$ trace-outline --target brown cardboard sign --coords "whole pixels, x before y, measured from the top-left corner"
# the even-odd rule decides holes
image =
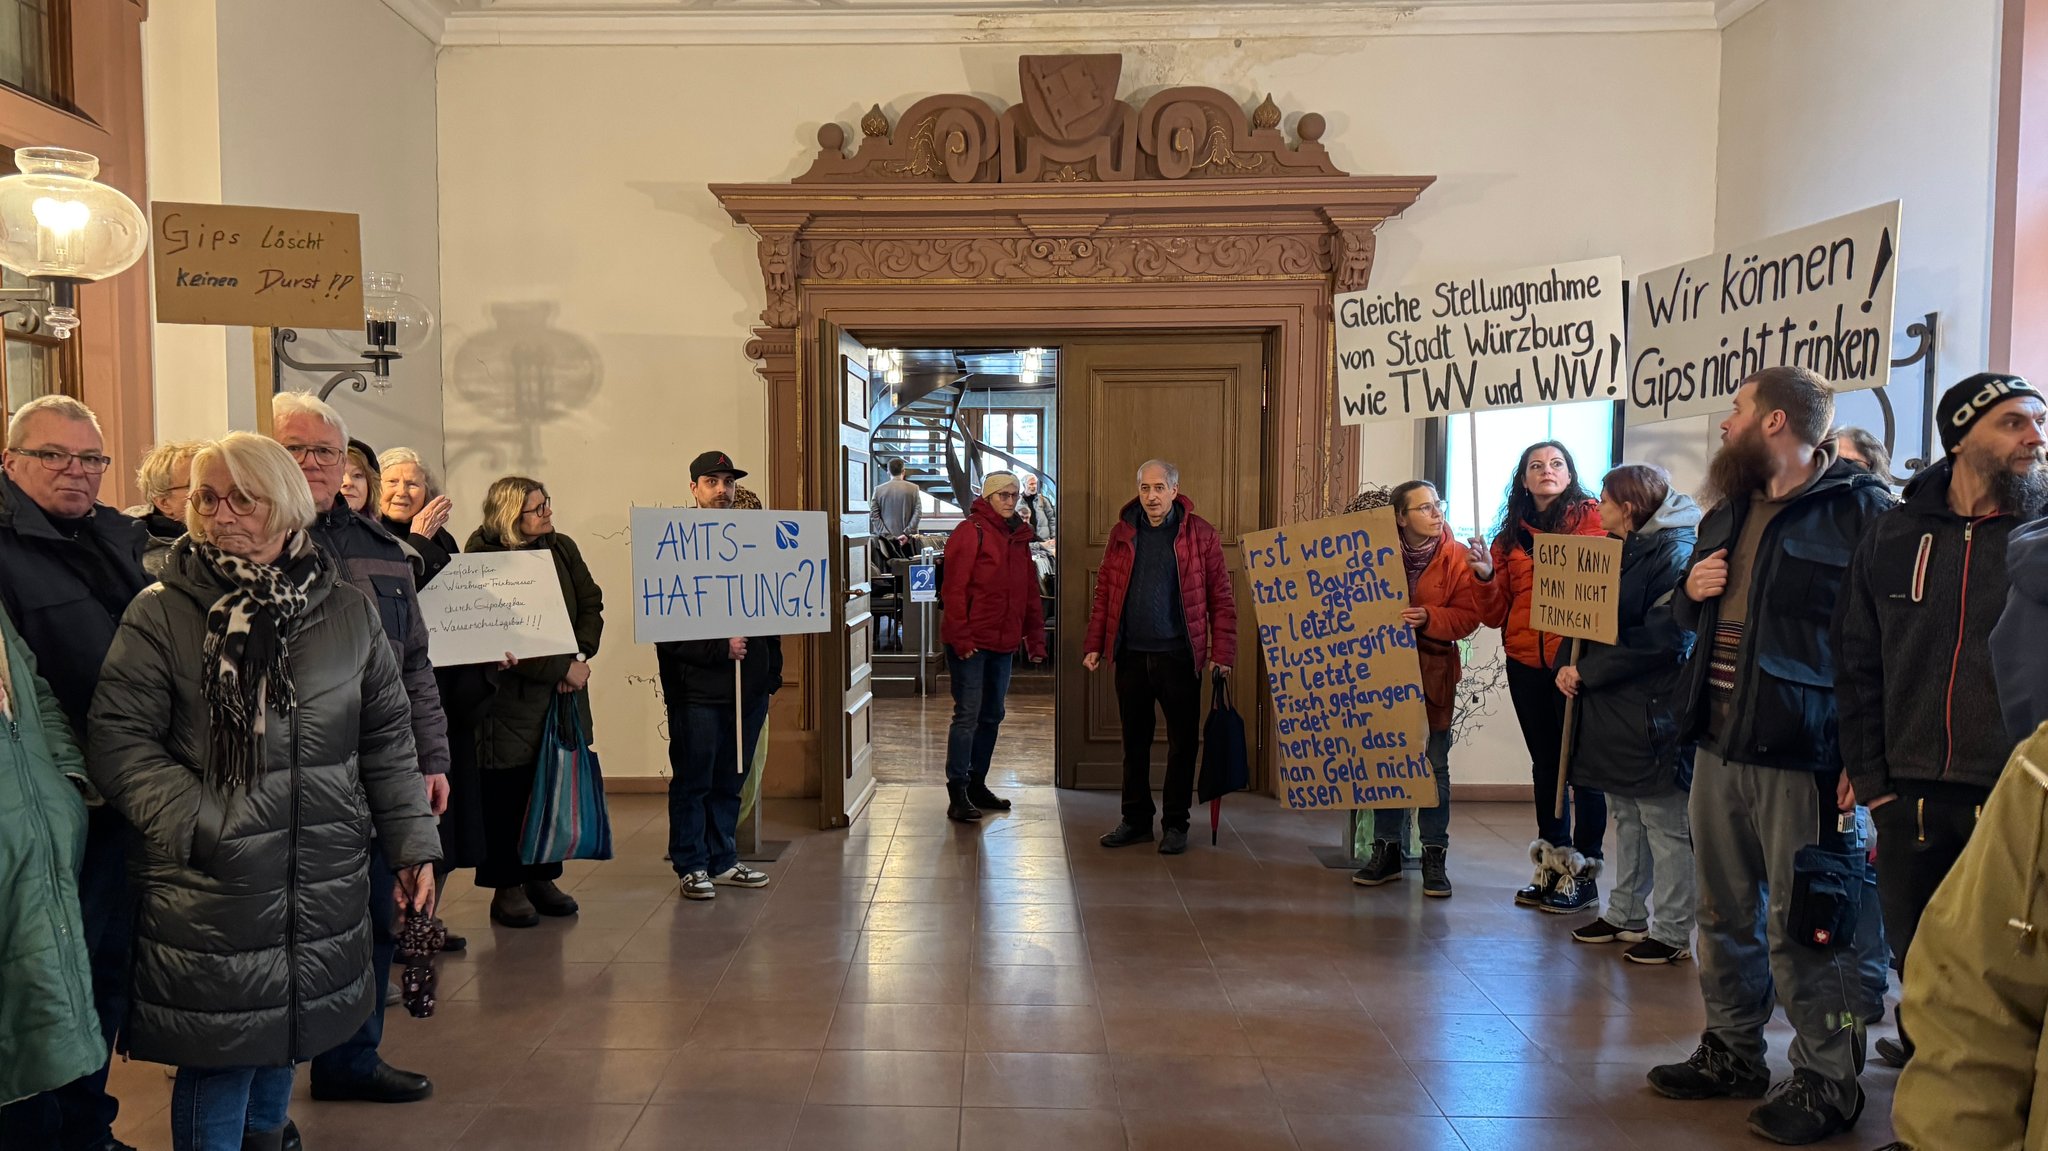
[[[1401,618],[1409,599],[1399,533],[1392,509],[1383,508],[1243,535],[1246,569],[1276,717],[1279,784],[1287,806],[1304,810],[1435,806],[1438,784],[1426,755],[1428,724],[1414,632]]]
[[[152,249],[158,323],[264,326],[355,330],[364,323],[359,218],[353,214],[246,206],[158,202],[152,203]]]
[[[1618,594],[1623,542],[1614,538],[1539,533],[1533,537],[1534,581],[1530,612],[1530,626],[1539,632],[1609,644],[1618,641]]]

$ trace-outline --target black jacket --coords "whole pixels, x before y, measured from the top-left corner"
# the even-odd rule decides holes
[[[1692,550],[1702,512],[1688,496],[1674,491],[1643,528],[1625,539],[1619,579],[1617,644],[1583,643],[1576,665],[1582,679],[1570,776],[1576,784],[1627,797],[1639,798],[1665,794],[1689,781],[1689,750],[1679,741],[1674,699],[1693,637],[1676,622],[1672,602],[1684,594],[1679,586]]]
[[[96,506],[76,538],[60,532],[45,513],[8,477],[0,473],[0,598],[81,741],[102,663],[128,603],[151,582],[142,565],[148,534],[140,522],[106,506]]]
[[[153,578],[160,576],[173,546],[188,533],[184,523],[164,515],[151,506],[145,505],[140,508],[131,508],[125,513],[140,520],[148,535],[143,561],[147,573]]]
[[[417,587],[425,587],[446,567],[460,550],[454,538],[444,526],[430,538],[412,532],[410,522],[391,519],[380,515],[375,517],[380,525],[409,550],[408,557],[412,562]]]
[[[496,690],[482,710],[478,758],[481,769],[530,769],[536,763],[547,715],[574,658],[572,654],[524,660],[504,672],[491,671]],[[587,659],[596,657],[603,630],[603,597],[572,539],[559,532],[551,532],[522,546],[550,551],[581,654]],[[466,542],[464,553],[517,551],[480,528]],[[588,687],[574,696],[585,739],[594,739]]]
[[[699,641],[674,641],[655,644],[663,699],[669,708],[688,705],[733,707],[734,701],[733,665],[725,638]],[[740,663],[741,688],[749,701],[777,692],[783,685],[783,656],[780,636],[749,637],[746,657]]]
[[[1831,458],[1831,464],[1808,489],[1784,506],[1762,534],[1754,562],[1729,727],[1716,741],[1720,754],[1737,763],[1826,773],[1841,768],[1831,622],[1850,560],[1872,521],[1893,503],[1883,482],[1855,464]],[[1707,676],[1719,611],[1718,600],[1696,603],[1681,589],[1673,601],[1676,623],[1699,636],[1679,686],[1681,743],[1704,739],[1710,711]],[[1703,520],[1687,575],[1699,560],[1724,548],[1732,552],[1751,504],[1745,499],[1716,505]]]
[[[373,984],[368,872],[373,828],[391,865],[401,869],[439,856],[434,821],[418,779],[409,712],[396,656],[368,599],[324,569],[288,642],[297,704],[291,715],[269,712],[263,774],[249,790],[225,795],[202,778],[210,724],[201,676],[208,612],[230,585],[188,547],[174,550],[160,583],[133,601],[112,645],[92,708],[87,770],[109,803],[133,824],[143,845],[129,857],[139,903],[125,1046],[137,1058],[178,1066],[279,1066],[311,1058],[353,1034],[384,989]]]
[[[1896,793],[1899,781],[1946,782],[1993,788],[2018,741],[2009,734],[2001,716],[1989,641],[2008,598],[2007,544],[2021,518],[2007,515],[1965,520],[1948,503],[1954,456],[1919,473],[1906,487],[1904,503],[1876,520],[1855,553],[1833,622],[1843,761],[1860,800]]]
[[[2048,722],[2048,644],[2042,641],[2048,634],[2048,519],[2014,528],[2009,539],[2006,561],[2010,590],[2003,615],[1990,633],[1990,652],[2006,734],[2015,744],[2028,739],[2043,722]]]

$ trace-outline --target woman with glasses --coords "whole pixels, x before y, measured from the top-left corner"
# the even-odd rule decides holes
[[[191,486],[192,457],[202,445],[196,441],[165,441],[150,447],[137,470],[137,481],[144,503],[126,510],[126,514],[140,519],[150,534],[143,560],[144,567],[152,576],[159,575],[173,545],[186,534],[185,509]]]
[[[1399,527],[1410,598],[1402,616],[1415,633],[1429,728],[1426,754],[1435,777],[1437,801],[1434,807],[1417,811],[1421,843],[1424,895],[1447,899],[1453,892],[1447,873],[1450,795],[1449,755],[1457,687],[1463,674],[1457,642],[1474,633],[1485,617],[1467,554],[1447,527],[1440,495],[1428,481],[1414,480],[1394,487],[1390,500]],[[1355,884],[1372,887],[1402,878],[1409,809],[1395,808],[1374,811],[1373,844],[1366,866],[1353,876]]]
[[[574,541],[554,529],[548,492],[538,480],[512,475],[492,483],[483,502],[483,524],[468,538],[465,553],[540,550],[550,552],[579,648],[577,654],[522,660],[498,672],[496,692],[484,707],[479,744],[484,857],[477,869],[477,885],[493,889],[490,919],[506,927],[532,927],[541,915],[566,916],[577,912],[577,902],[557,887],[561,864],[523,864],[519,846],[547,717],[558,695],[571,695],[586,739],[592,735],[592,720],[587,687],[603,629],[603,598]]]
[[[274,1151],[282,1144],[294,1067],[351,1037],[383,992],[373,978],[369,902],[372,834],[400,876],[400,903],[416,911],[431,907],[438,838],[417,770],[408,703],[397,660],[369,598],[339,579],[333,561],[307,534],[315,512],[308,487],[287,450],[263,437],[235,432],[195,454],[186,538],[173,547],[159,582],[129,606],[106,660],[88,723],[91,781],[140,836],[129,862],[140,900],[124,1041],[132,1056],[178,1067],[169,1118],[176,1151]]]
[[[401,447],[388,450],[380,458],[380,485],[377,514],[384,526],[396,537],[408,543],[421,559],[416,566],[419,584],[426,586],[449,562],[451,557],[460,550],[445,525],[452,510],[452,502],[441,490],[438,481],[422,457],[413,449]]]

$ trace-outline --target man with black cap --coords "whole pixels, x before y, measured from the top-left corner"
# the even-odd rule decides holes
[[[2007,543],[2016,526],[2039,516],[2048,501],[2048,406],[2033,385],[2017,376],[1983,372],[1962,381],[1942,396],[1935,418],[1945,456],[1908,483],[1902,504],[1881,516],[1862,540],[1849,567],[1833,625],[1842,754],[1857,801],[1869,806],[1877,826],[1879,889],[1895,969],[1904,977],[1906,955],[1926,904],[1961,854],[2016,742],[2001,719],[1990,641],[2008,598]],[[1902,1019],[1900,1041],[1879,1040],[1878,1055],[1900,1067],[1912,1051]]]
[[[739,861],[736,840],[743,783],[774,693],[782,686],[782,652],[779,636],[662,642],[655,649],[670,731],[669,860],[679,877],[683,897],[693,900],[714,900],[718,885],[758,888],[769,884],[769,876]],[[738,480],[746,476],[725,453],[713,451],[701,454],[691,463],[692,496],[698,509],[731,509]],[[735,662],[739,670],[743,730],[735,731]]]

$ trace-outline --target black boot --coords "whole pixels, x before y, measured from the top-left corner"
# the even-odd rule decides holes
[[[996,795],[986,787],[985,776],[970,781],[967,794],[973,805],[984,811],[1009,811],[1012,807],[1012,802]]]
[[[283,1145],[285,1129],[281,1128],[273,1131],[262,1132],[246,1131],[242,1139],[242,1151],[280,1151]]]
[[[1376,840],[1373,844],[1365,866],[1353,874],[1352,880],[1354,884],[1362,886],[1376,886],[1402,879],[1403,862],[1401,845],[1392,841]]]
[[[949,782],[947,786],[949,801],[947,816],[950,820],[969,822],[981,820],[982,814],[970,799],[968,793],[968,785],[963,783]]]

